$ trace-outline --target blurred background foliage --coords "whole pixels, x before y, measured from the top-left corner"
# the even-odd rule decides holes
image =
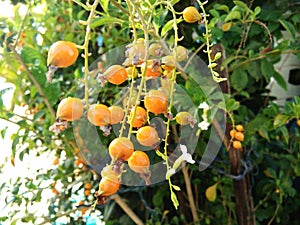
[[[14,84],[13,88],[0,87],[0,115],[1,119],[18,125],[18,131],[10,137],[12,141],[10,156],[6,158],[6,163],[18,167],[17,161],[29,160],[27,156],[36,157],[46,154],[53,165],[49,168],[38,168],[32,177],[20,177],[16,174],[10,174],[11,179],[4,183],[0,181],[1,201],[5,203],[5,208],[0,210],[0,224],[19,224],[23,223],[40,224],[98,224],[97,218],[105,220],[107,224],[134,224],[113,199],[93,212],[88,207],[94,200],[93,194],[97,187],[99,177],[87,164],[76,146],[72,128],[56,136],[48,128],[55,120],[55,111],[60,100],[67,96],[74,96],[83,76],[83,60],[80,56],[73,66],[56,71],[53,84],[47,83],[45,77],[47,52],[51,44],[58,40],[68,40],[80,45],[84,43],[85,27],[78,22],[87,19],[88,11],[84,9],[85,1],[28,0],[27,1],[12,1],[14,11],[12,17],[0,17],[0,76],[8,83]],[[251,179],[251,194],[256,224],[282,224],[297,225],[300,211],[300,137],[299,129],[300,109],[300,100],[299,96],[289,95],[290,88],[298,88],[299,95],[300,25],[300,2],[295,0],[244,1],[216,0],[204,5],[209,13],[209,26],[212,31],[212,43],[222,45],[226,54],[222,66],[227,68],[229,76],[227,99],[230,104],[227,109],[234,117],[236,124],[243,124],[245,128],[244,155],[243,159]],[[200,173],[196,165],[190,165],[188,169],[197,211],[201,224],[237,224],[233,182],[234,178],[230,173],[230,163],[227,150],[223,147],[211,167]],[[180,206],[177,211],[173,207],[168,192],[168,185],[164,182],[148,187],[135,188],[123,186],[118,193],[145,224],[196,224],[191,215],[182,173],[177,173],[174,177],[174,183],[180,186],[182,190],[178,195]],[[100,55],[115,47],[132,42],[132,38],[127,7],[124,1],[109,1],[102,0],[97,9],[99,17],[93,20],[90,44],[90,63],[94,62]],[[178,23],[180,35],[185,37],[179,44],[195,52],[203,43],[204,25],[182,23]],[[153,25],[157,33],[150,38],[156,39],[171,16],[165,7],[156,7],[153,17]],[[106,86],[99,94],[102,103],[111,103],[119,91],[117,87]],[[215,201],[211,202],[204,196],[207,188],[217,183],[217,196]],[[180,12],[186,7],[194,4],[194,1],[173,1],[176,11]],[[199,139],[194,158],[200,160],[205,140],[205,137]],[[11,104],[6,107],[2,98],[6,92],[13,92]],[[38,202],[43,202],[44,213],[38,214],[31,207]],[[186,81],[178,80],[195,99],[193,85],[184,85]],[[277,95],[271,90],[277,86],[285,92],[284,96]],[[173,33],[169,30],[164,37],[166,41],[173,42]],[[155,1],[150,0],[142,3],[146,12]],[[296,63],[291,67],[286,56],[292,56]],[[200,50],[198,54],[205,62],[207,56]],[[4,128],[1,132],[1,138],[8,138]],[[17,108],[24,110],[25,114],[19,116]],[[92,184],[92,188],[85,188],[87,183]],[[137,33],[142,38],[142,31]],[[7,214],[1,213],[9,209]]]

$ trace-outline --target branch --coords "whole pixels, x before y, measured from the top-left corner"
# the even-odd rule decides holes
[[[42,88],[28,68],[26,64],[25,64],[23,60],[17,52],[13,46],[9,46],[9,47],[13,53],[15,57],[19,62],[25,70],[26,73],[29,78],[37,89],[44,102],[48,108],[52,116],[55,117],[55,112],[53,108],[48,99],[49,98],[46,98],[45,94]]]
[[[111,199],[115,201],[123,210],[137,225],[144,225],[144,224],[140,219],[131,209],[123,200],[118,194],[116,194],[112,196]]]

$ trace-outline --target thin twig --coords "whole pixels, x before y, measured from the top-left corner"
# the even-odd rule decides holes
[[[141,220],[131,209],[123,200],[118,194],[116,194],[112,196],[111,199],[115,201],[124,211],[137,225],[142,225],[144,224]]]
[[[55,112],[53,108],[45,94],[41,86],[36,80],[32,73],[30,71],[27,66],[24,62],[23,60],[17,52],[13,46],[9,46],[15,57],[17,59],[24,69],[27,75],[33,83],[37,89],[44,102],[50,111],[51,114],[54,118],[55,116]]]
[[[190,178],[188,172],[188,167],[185,165],[182,169],[182,170],[184,177],[185,182],[187,191],[188,199],[191,210],[194,223],[198,222],[199,220],[195,203],[192,191],[191,186]]]

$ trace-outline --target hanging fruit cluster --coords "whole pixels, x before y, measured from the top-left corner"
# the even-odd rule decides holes
[[[181,73],[177,69],[180,62],[187,60],[189,52],[183,47],[178,45],[179,40],[176,13],[170,1],[165,3],[173,16],[174,41],[169,47],[164,41],[150,43],[146,21],[142,13],[134,2],[127,2],[129,10],[135,9],[140,19],[141,26],[144,33],[143,38],[138,38],[134,19],[130,18],[134,40],[128,45],[123,53],[125,59],[122,64],[114,64],[100,71],[96,79],[103,87],[107,82],[111,85],[121,85],[125,82],[130,82],[129,94],[125,96],[122,106],[118,105],[109,106],[100,102],[89,104],[88,85],[89,69],[88,60],[85,60],[84,73],[85,94],[84,99],[69,97],[62,100],[58,105],[56,123],[49,128],[56,132],[60,132],[67,128],[68,122],[77,120],[85,116],[90,123],[104,131],[104,135],[108,135],[111,126],[117,124],[121,125],[119,133],[109,144],[108,151],[112,161],[103,168],[98,189],[95,194],[97,200],[94,204],[102,204],[106,202],[107,197],[117,192],[122,184],[122,175],[126,172],[123,168],[126,162],[130,169],[141,177],[148,186],[151,182],[150,158],[147,153],[138,148],[132,139],[137,140],[138,144],[153,149],[165,162],[167,171],[166,178],[169,182],[171,193],[171,199],[177,209],[178,202],[174,191],[181,190],[178,186],[172,184],[170,177],[180,165],[184,161],[195,163],[185,146],[181,144],[182,155],[175,161],[174,166],[168,159],[170,127],[171,120],[182,126],[190,125],[193,129],[196,120],[189,111],[176,112],[174,117],[172,111],[175,90],[176,76]],[[78,52],[75,43],[60,41],[52,45],[49,50],[48,59],[49,71],[46,78],[51,82],[53,73],[56,69],[72,65],[77,60]],[[202,22],[202,16],[195,7],[187,7],[182,13],[184,21],[188,23]],[[159,135],[156,125],[150,123],[150,118],[158,116],[164,120],[165,132],[163,138]],[[83,58],[87,59],[89,55],[88,48],[89,39],[87,38],[82,48],[84,49]],[[215,59],[209,58],[209,67],[214,77],[219,76],[213,70]],[[207,42],[207,54],[210,58],[209,29],[205,35]],[[87,26],[86,33],[89,38],[91,17],[83,24]],[[90,8],[90,15],[96,12],[97,0]]]
[[[241,143],[244,139],[244,127],[241,125],[236,125],[235,128],[230,131],[230,133],[232,145],[235,149],[242,151],[242,143]]]

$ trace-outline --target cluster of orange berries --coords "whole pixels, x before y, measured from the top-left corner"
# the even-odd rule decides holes
[[[165,50],[161,44],[157,43],[152,43],[149,47],[149,59],[145,60],[146,54],[146,47],[143,39],[138,39],[137,41],[127,46],[125,54],[126,58],[122,65],[112,65],[98,75],[97,80],[101,83],[108,82],[115,85],[120,85],[130,78],[133,82],[135,78],[139,77],[147,81],[153,79],[160,77],[161,87],[148,90],[143,90],[141,94],[134,95],[132,90],[131,99],[128,99],[124,105],[125,111],[121,106],[115,105],[109,107],[100,103],[90,105],[86,110],[86,115],[89,122],[104,131],[103,127],[108,127],[115,124],[120,124],[126,119],[128,124],[134,129],[132,133],[136,135],[136,140],[140,145],[156,149],[160,143],[160,139],[156,127],[148,123],[149,112],[155,115],[164,114],[168,119],[173,119],[169,109],[170,84],[174,81],[174,76],[177,64],[178,63],[188,58],[188,52],[183,46],[178,46],[171,51]],[[121,176],[123,172],[124,163],[127,162],[130,169],[140,175],[147,185],[149,185],[151,176],[150,168],[150,160],[148,154],[140,150],[136,150],[133,143],[129,137],[124,137],[120,136],[111,141],[108,148],[111,159],[111,163],[103,168],[98,190],[95,194],[97,198],[97,204],[105,203],[107,197],[117,192],[121,185]],[[80,119],[85,111],[85,107],[81,99],[73,97],[67,97],[59,103],[56,114],[57,119],[55,124],[49,128],[51,131],[60,132],[67,128],[68,122]],[[61,41],[51,46],[48,57],[48,62],[51,71],[55,68],[65,67],[73,64],[76,60],[78,53],[75,44]],[[180,125],[193,125],[195,121],[189,112],[179,112],[174,119]],[[71,52],[73,54],[66,54],[65,51]],[[126,112],[127,118],[124,118]],[[139,100],[136,96],[140,96]]]
[[[235,128],[230,131],[230,135],[232,144],[233,147],[238,150],[242,150],[242,143],[241,143],[244,139],[244,127],[241,125],[236,125]]]

